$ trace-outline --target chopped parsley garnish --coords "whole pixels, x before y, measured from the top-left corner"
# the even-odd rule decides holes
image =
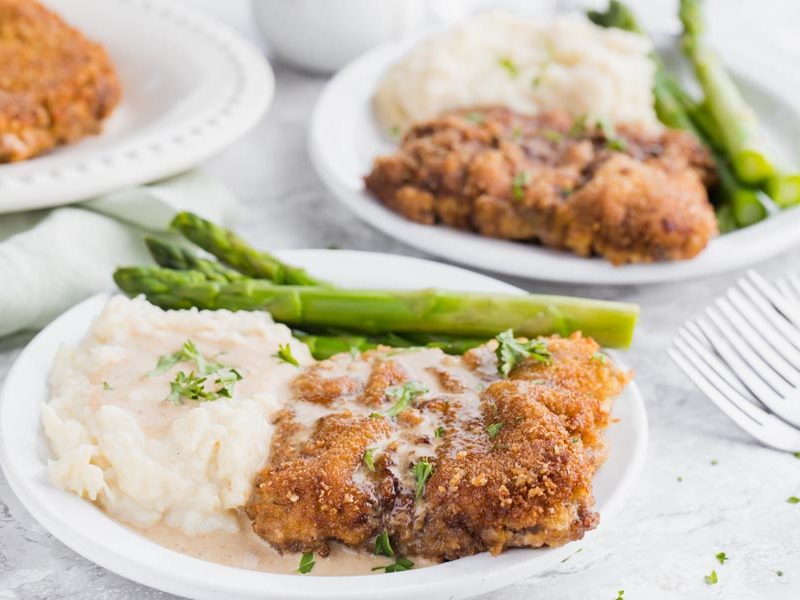
[[[375,543],[375,554],[390,557],[394,557],[394,552],[389,539],[388,533],[385,531],[377,536]]]
[[[284,362],[288,363],[298,368],[300,365],[296,358],[293,356],[290,344],[287,343],[279,345],[279,349],[273,356]]]
[[[372,570],[375,571],[379,570],[383,570],[387,573],[398,572],[409,570],[413,568],[414,563],[410,560],[404,557],[399,557],[395,563],[389,565],[383,566],[373,567]]]
[[[608,139],[606,143],[606,148],[616,151],[624,152],[627,148],[627,142],[622,138],[617,137],[613,137]]]
[[[511,78],[516,78],[519,74],[519,67],[510,57],[506,56],[498,59],[498,64],[507,71]]]
[[[180,350],[172,354],[164,355],[159,358],[155,369],[149,372],[148,376],[153,377],[163,374],[180,362],[194,362],[197,368],[197,372],[203,375],[207,375],[224,368],[222,364],[207,360],[197,348],[192,339],[187,339]]]
[[[486,430],[490,439],[494,439],[497,436],[504,425],[504,422],[497,422],[489,425]]]
[[[396,125],[391,127],[390,132],[392,136],[396,138],[400,137],[401,131],[401,130],[400,126]]]
[[[558,142],[562,140],[564,136],[560,132],[550,129],[546,129],[542,131],[541,130],[540,135],[546,139],[553,142]]]
[[[705,582],[709,585],[713,585],[718,583],[718,578],[717,574],[715,570],[712,570],[710,574],[704,577]]]
[[[515,340],[513,330],[509,329],[496,336],[498,346],[496,350],[496,354],[498,363],[498,373],[504,378],[525,358],[532,358],[538,362],[545,363],[549,363],[551,359],[551,355],[547,348],[545,340],[537,339],[526,341]]]
[[[512,131],[512,139],[517,140],[523,137],[523,131],[521,127],[517,126],[515,126]]]
[[[375,472],[374,459],[374,454],[375,448],[367,448],[364,453],[363,457],[363,461],[367,468],[371,471]]]
[[[682,482],[683,481],[683,477],[682,476],[678,476],[677,479],[678,482]]]
[[[306,574],[310,572],[313,568],[315,564],[314,556],[313,552],[307,552],[302,555],[297,571],[301,574]]]
[[[601,351],[597,351],[592,355],[591,359],[601,363],[602,364],[606,364],[607,362],[607,355]]]
[[[798,459],[800,459],[800,451],[797,451],[793,453],[793,456]]]
[[[775,572],[778,577],[782,577],[784,574],[784,572],[782,570],[779,570]]]
[[[618,594],[615,600],[624,600],[624,589],[622,590],[618,590]]]
[[[386,416],[395,417],[411,405],[416,397],[428,392],[428,388],[419,382],[411,381],[399,386],[393,387],[387,390],[387,396],[395,401],[394,405],[387,411]]]
[[[718,460],[716,459],[712,459],[710,463],[713,467],[714,466],[718,465]]]
[[[442,426],[438,426],[434,431],[434,437],[437,438],[441,438],[443,437],[445,433],[445,428]]]
[[[370,412],[369,418],[382,418],[385,416],[380,413],[376,412],[372,412],[371,414]]]
[[[103,388],[105,391],[109,391],[113,389],[107,381],[103,381],[102,384]]]
[[[523,200],[525,188],[529,185],[531,177],[530,171],[521,171],[516,173],[512,181],[512,190],[514,199],[518,201]]]
[[[726,554],[725,552],[720,552],[715,555],[715,556],[718,561],[722,566],[729,558]]]
[[[422,458],[413,466],[412,470],[416,479],[416,490],[415,497],[418,501],[424,494],[427,481],[432,474],[433,468],[427,458]]]
[[[485,120],[485,116],[482,112],[478,111],[472,111],[463,115],[464,119],[474,124],[482,124]]]
[[[788,503],[792,504],[796,504],[800,503],[800,498],[799,498],[796,496],[790,496],[787,500]]]
[[[585,134],[586,130],[586,124],[587,118],[585,114],[584,114],[574,120],[570,127],[569,134],[570,136],[575,137]]]

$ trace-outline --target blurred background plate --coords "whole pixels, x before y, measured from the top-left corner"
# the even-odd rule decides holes
[[[103,132],[28,161],[0,165],[0,213],[64,204],[173,175],[196,165],[220,151],[255,125],[266,111],[274,92],[274,77],[271,68],[258,49],[227,28],[170,0],[46,0],[46,4],[88,37],[105,46],[122,82],[123,100],[105,124]]]
[[[413,42],[385,44],[366,53],[337,74],[328,84],[314,109],[308,143],[310,156],[319,176],[331,192],[349,209],[365,221],[384,233],[409,245],[457,262],[500,273],[534,279],[575,283],[620,285],[662,282],[701,277],[742,267],[778,254],[799,243],[800,209],[785,210],[757,224],[714,239],[699,256],[692,260],[615,267],[601,258],[585,258],[566,252],[529,244],[489,238],[443,226],[432,227],[412,222],[391,211],[366,192],[362,177],[368,173],[375,157],[393,152],[397,144],[381,131],[373,112],[372,100],[375,89],[387,69],[412,47]],[[787,162],[799,155],[800,116],[776,89],[763,86],[757,78],[746,77],[734,69],[734,75],[747,101],[756,111],[777,155]],[[679,53],[675,42],[660,36],[659,50],[668,63],[678,63]]]

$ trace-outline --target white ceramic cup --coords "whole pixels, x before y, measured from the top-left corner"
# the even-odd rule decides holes
[[[424,28],[445,24],[466,13],[473,1],[468,0],[252,0],[256,21],[270,48],[281,59],[293,65],[312,71],[330,73],[337,70],[367,49],[385,42],[399,40]]]

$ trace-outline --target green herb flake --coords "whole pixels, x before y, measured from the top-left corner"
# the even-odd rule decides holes
[[[800,459],[800,451],[797,451],[793,453],[793,456],[798,459]]]
[[[682,482],[683,481],[683,477],[682,476],[678,476],[677,479],[678,482]]]
[[[516,173],[512,181],[512,189],[514,200],[521,201],[524,197],[525,188],[529,185],[531,178],[530,172],[526,171],[521,171]]]
[[[291,347],[289,343],[279,345],[279,350],[272,356],[282,361],[297,367],[301,366],[300,365],[296,358],[293,356]]]
[[[717,459],[712,459],[710,462],[711,465],[714,466],[718,465],[719,464]]]
[[[624,600],[624,589],[622,590],[618,590],[617,594],[618,594],[615,600]]]
[[[527,358],[531,358],[540,363],[549,363],[551,360],[551,355],[547,348],[545,340],[537,339],[526,341],[520,341],[515,338],[512,330],[509,329],[496,336],[498,344],[496,351],[498,373],[504,378],[508,377],[511,371],[516,367],[518,363]]]
[[[719,563],[722,565],[729,559],[725,552],[720,552],[715,555],[715,556]]]
[[[541,130],[540,135],[546,139],[553,142],[560,142],[564,136],[560,132],[550,129],[546,129],[542,131]]]
[[[180,362],[194,362],[197,368],[197,372],[202,375],[207,375],[225,367],[219,363],[206,359],[191,339],[187,339],[180,350],[172,354],[164,355],[159,358],[155,369],[149,372],[148,376],[153,377],[163,374]]]
[[[523,136],[523,130],[520,126],[515,126],[512,131],[512,139],[517,140],[521,139]]]
[[[387,396],[396,401],[386,414],[390,417],[395,417],[408,407],[412,405],[414,400],[419,396],[428,392],[428,388],[419,382],[411,381],[399,386],[394,387],[387,389]]]
[[[103,381],[102,384],[103,390],[108,391],[114,390],[113,389],[107,381]]]
[[[385,418],[383,417],[385,416],[380,413],[376,412],[372,412],[371,414],[370,412],[369,418],[375,419],[378,418]]]
[[[433,468],[427,458],[422,458],[413,465],[412,470],[416,480],[416,489],[415,498],[418,500],[423,497],[427,481],[432,476]]]
[[[572,137],[576,137],[584,135],[586,133],[587,125],[587,116],[584,114],[577,118],[573,121],[569,130],[569,135]]]
[[[504,425],[504,422],[497,422],[489,425],[486,429],[488,435],[490,439],[493,439],[497,436]]]
[[[369,470],[373,472],[375,471],[374,460],[374,454],[375,448],[367,448],[364,453],[363,457],[363,461],[365,465]]]
[[[603,352],[601,351],[597,351],[591,356],[591,360],[597,361],[598,362],[602,364],[606,364],[608,359],[607,355]]]
[[[314,556],[313,552],[307,552],[302,555],[297,572],[301,574],[306,574],[310,572],[313,568],[315,564]]]
[[[400,126],[396,125],[395,125],[390,128],[390,132],[391,136],[395,138],[399,138],[401,134],[401,130]]]
[[[714,585],[718,583],[718,578],[717,574],[715,570],[712,570],[710,574],[704,577],[706,584],[710,585]]]
[[[610,150],[624,152],[627,148],[627,143],[624,138],[614,137],[607,140],[606,144],[606,148]]]
[[[442,426],[438,426],[434,431],[434,437],[438,439],[439,438],[443,438],[445,434],[445,428]]]
[[[790,496],[787,500],[788,503],[792,504],[796,504],[800,503],[800,498],[799,498],[796,496]]]
[[[478,111],[472,111],[463,115],[463,118],[469,122],[477,125],[482,124],[485,120],[485,116],[482,112]]]
[[[781,570],[777,570],[776,573],[776,574],[778,577],[782,577],[784,574],[785,573]]]
[[[514,78],[518,77],[519,73],[519,67],[510,57],[506,56],[498,59],[498,64],[507,71],[510,77]]]
[[[412,561],[404,557],[399,557],[395,563],[389,565],[383,566],[373,567],[372,570],[375,571],[379,570],[383,570],[387,573],[406,571],[412,569],[414,565]]]
[[[394,557],[394,552],[389,539],[388,533],[385,531],[377,536],[375,543],[375,554],[390,557]]]

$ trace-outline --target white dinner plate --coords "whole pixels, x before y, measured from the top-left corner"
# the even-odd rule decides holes
[[[274,78],[269,65],[258,49],[227,28],[171,0],[45,0],[46,4],[91,39],[105,46],[122,82],[122,101],[104,125],[103,132],[23,162],[0,164],[0,213],[63,204],[173,175],[190,168],[218,152],[256,124],[266,110],[273,95]]]
[[[365,53],[336,75],[327,85],[314,110],[308,140],[310,156],[319,176],[335,197],[358,216],[382,232],[407,244],[454,261],[497,272],[534,279],[591,284],[642,284],[700,277],[741,267],[773,256],[800,242],[800,209],[785,210],[756,225],[716,238],[696,259],[645,265],[614,266],[600,258],[584,258],[567,252],[529,244],[489,238],[443,226],[428,226],[412,222],[386,208],[365,190],[363,178],[369,171],[375,157],[393,152],[397,145],[379,129],[372,106],[373,95],[385,71],[413,46],[413,41],[384,45]],[[796,140],[800,139],[800,116],[790,105],[753,80],[736,75],[747,101],[758,111],[766,135],[780,158],[790,164],[798,149]],[[674,62],[675,45],[668,49],[667,60]]]
[[[0,395],[0,464],[12,489],[32,515],[57,538],[83,556],[116,573],[155,588],[196,599],[345,600],[405,600],[414,597],[430,600],[467,598],[514,583],[553,566],[575,551],[574,543],[555,549],[513,550],[494,558],[486,553],[443,564],[400,573],[341,577],[321,577],[271,574],[213,564],[168,550],[138,535],[111,518],[90,503],[53,487],[48,480],[46,469],[48,450],[40,425],[40,407],[48,398],[47,378],[56,352],[61,344],[76,344],[85,334],[91,321],[98,315],[109,296],[102,293],[74,307],[45,328],[22,353],[10,371]],[[303,266],[316,275],[344,286],[410,288],[425,286],[492,292],[524,293],[519,289],[491,278],[458,268],[424,260],[391,255],[353,251],[297,250],[279,253],[282,259]],[[630,384],[616,401],[607,435],[609,458],[594,477],[596,508],[601,515],[601,527],[611,526],[607,522],[630,491],[644,460],[647,440],[647,424],[644,404],[635,383]],[[596,534],[589,532],[581,544],[592,543]]]

